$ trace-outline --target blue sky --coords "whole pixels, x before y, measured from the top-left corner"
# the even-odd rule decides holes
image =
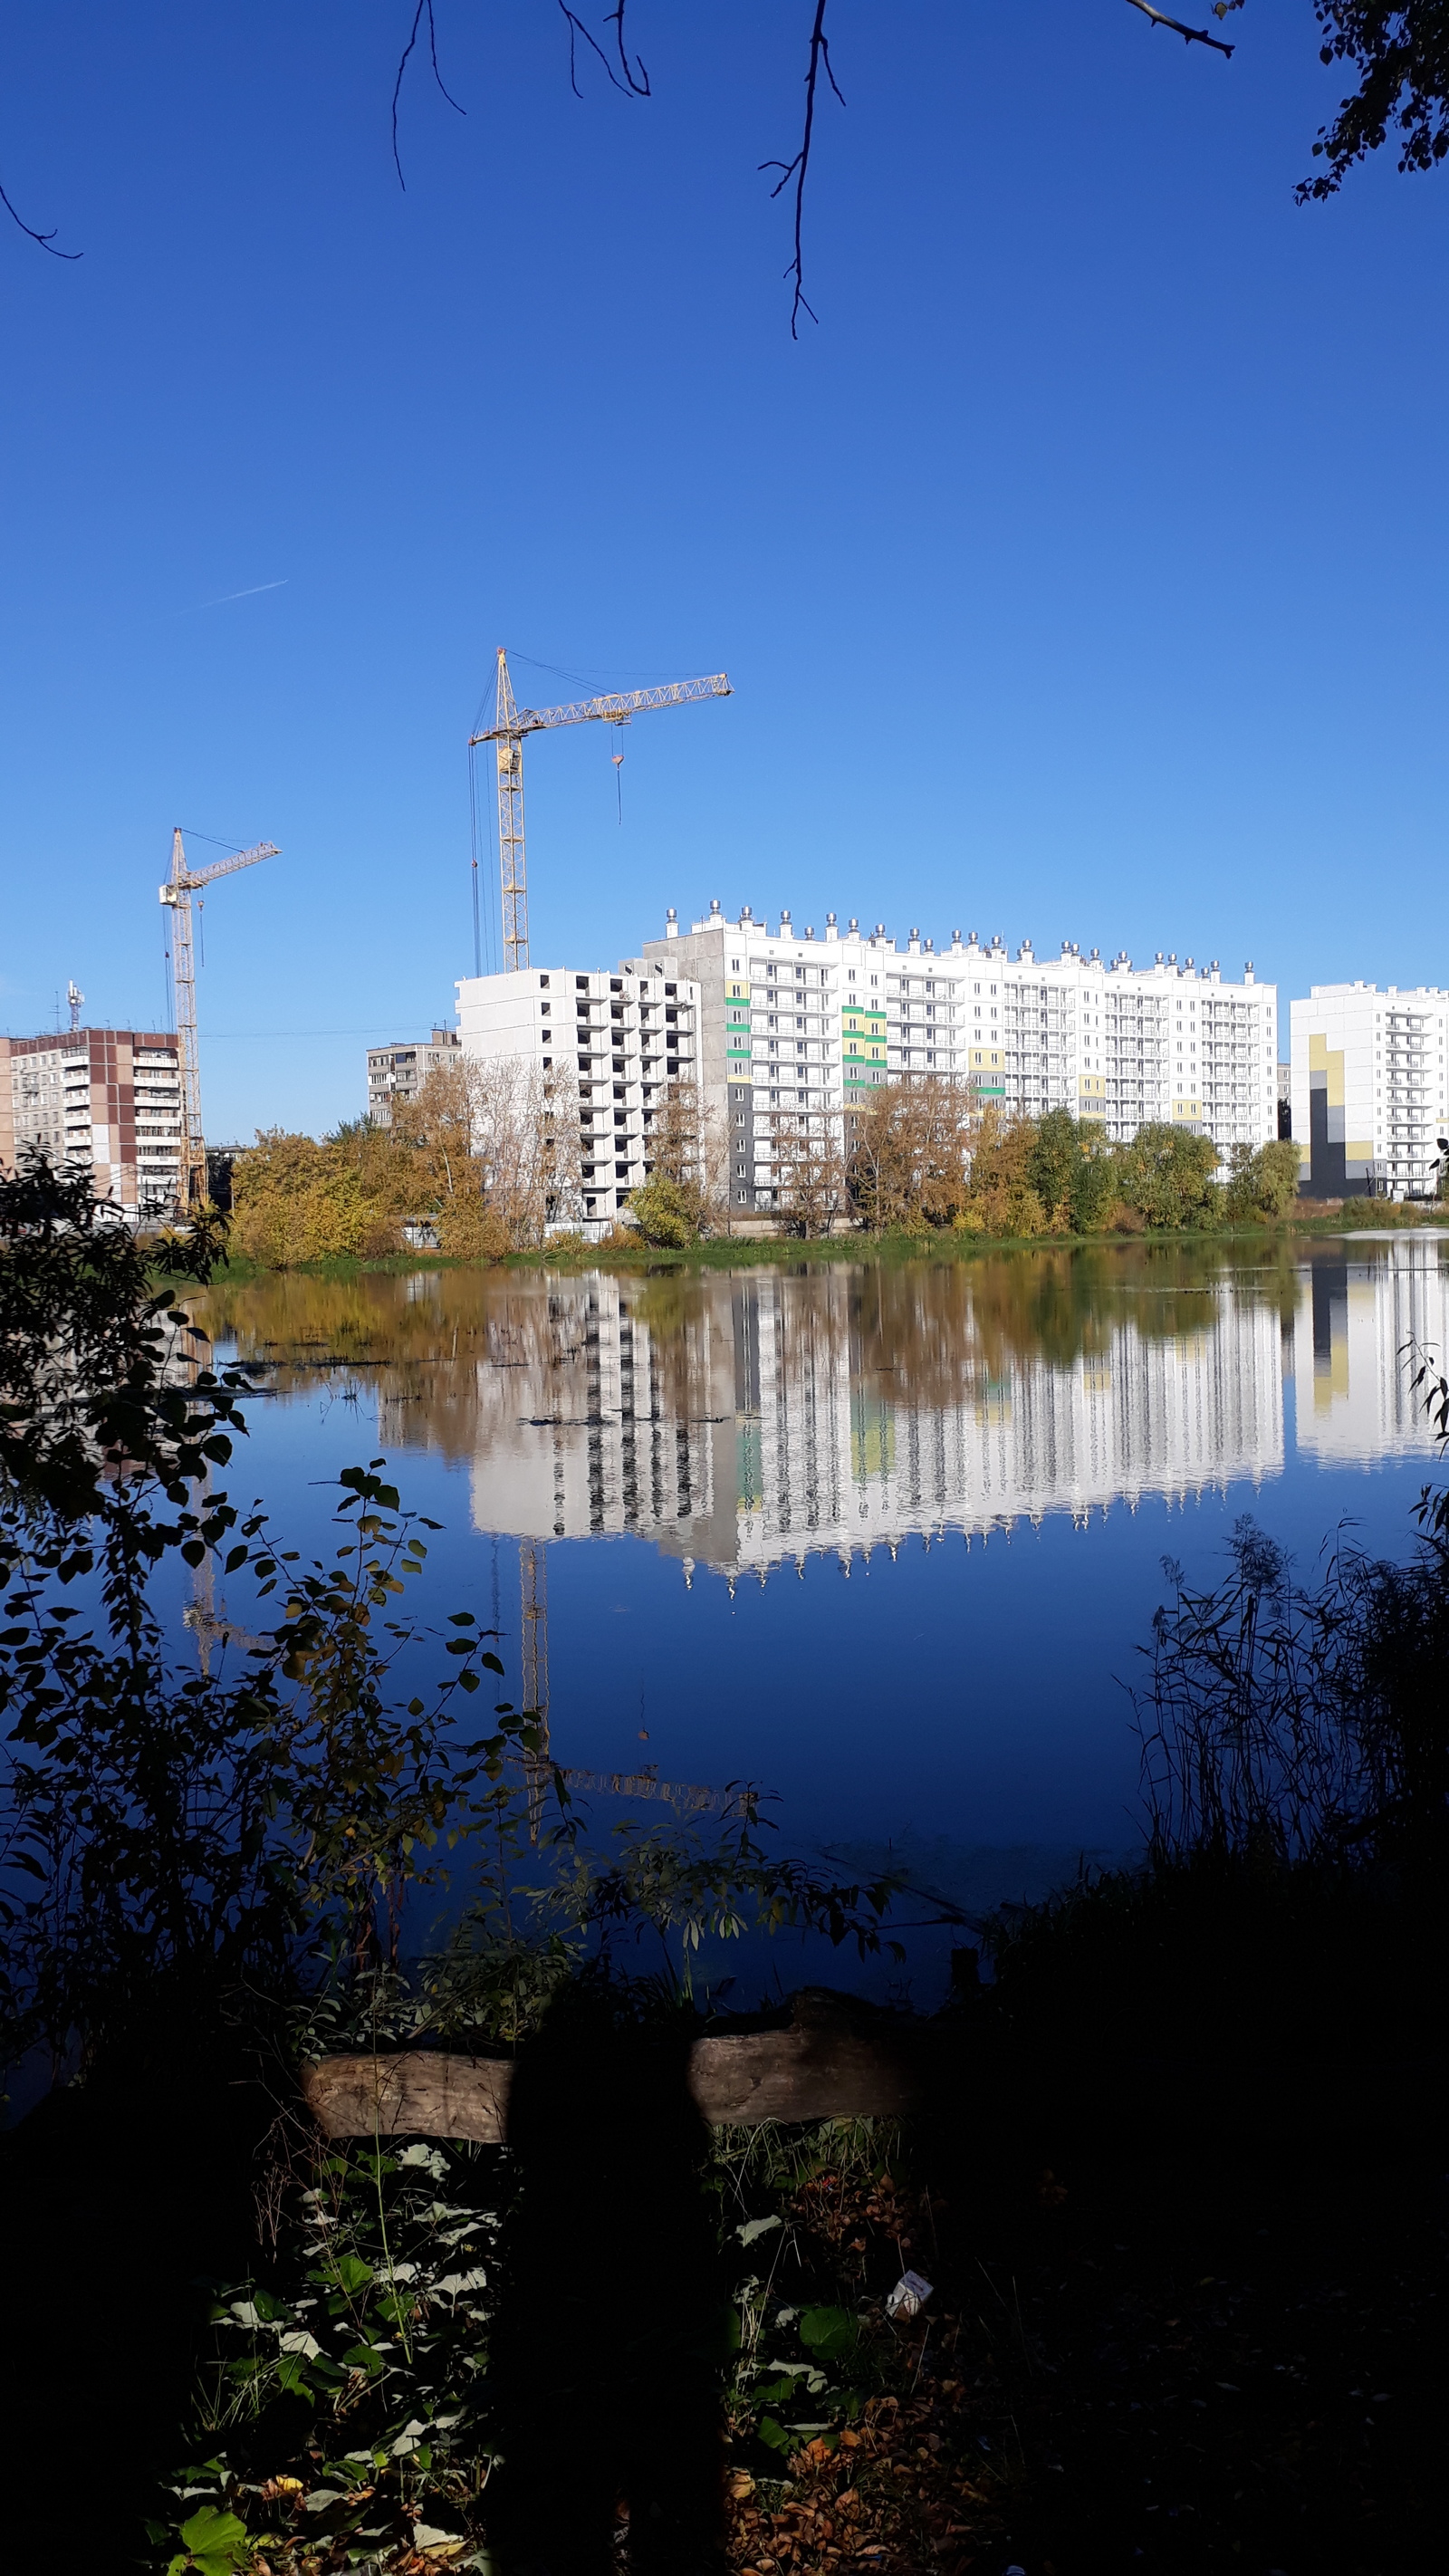
[[[201,998],[207,1127],[214,1138],[357,1112],[365,1044],[444,1015],[471,957],[465,740],[498,644],[605,684],[727,668],[731,701],[640,720],[625,739],[623,828],[604,728],[547,739],[528,755],[534,957],[606,962],[710,899],[924,926],[1254,961],[1290,992],[1338,975],[1444,980],[1447,175],[1399,181],[1386,154],[1326,209],[1297,210],[1291,189],[1344,82],[1317,66],[1310,0],[1248,0],[1232,65],[1155,33],[1120,0],[832,2],[835,65],[848,106],[822,105],[806,233],[815,327],[788,337],[788,218],[755,165],[795,147],[807,0],[631,0],[655,96],[625,101],[584,65],[576,100],[553,0],[436,0],[442,61],[462,118],[415,71],[401,107],[406,194],[390,163],[389,98],[410,0],[296,7],[0,6],[0,178],[25,215],[86,255],[66,266],[0,231],[4,350],[0,656],[0,1026],[43,1028],[73,974],[92,1018],[154,1024],[163,1002],[160,882],[172,823],[284,850],[212,897]]]

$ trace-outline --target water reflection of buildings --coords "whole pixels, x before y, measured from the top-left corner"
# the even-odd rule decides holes
[[[851,1552],[945,1530],[985,1533],[1060,1510],[1078,1517],[1150,1494],[1176,1499],[1231,1480],[1279,1473],[1284,1458],[1277,1304],[1236,1291],[1229,1276],[1085,1296],[1068,1255],[1056,1277],[1060,1300],[1039,1294],[1044,1272],[947,1265],[908,1272],[843,1266],[796,1277],[772,1269],[728,1277],[640,1281],[606,1275],[512,1283],[490,1300],[485,1343],[464,1362],[473,1427],[473,1513],[480,1528],[540,1538],[632,1532],[733,1576],[818,1551]],[[437,1436],[438,1386],[384,1393],[379,1427],[384,1444]],[[453,1371],[445,1403],[456,1429],[462,1390]]]
[[[1315,1257],[1307,1290],[1299,1302],[1293,1324],[1293,1370],[1297,1392],[1296,1443],[1299,1451],[1331,1464],[1424,1452],[1428,1444],[1422,1402],[1412,1388],[1413,1351],[1431,1353],[1438,1364],[1449,1354],[1449,1245],[1433,1237],[1403,1237],[1338,1244]]]

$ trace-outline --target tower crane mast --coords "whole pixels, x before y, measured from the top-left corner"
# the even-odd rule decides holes
[[[159,900],[171,909],[173,965],[183,1130],[181,1183],[184,1206],[190,1208],[206,1198],[206,1155],[202,1120],[191,898],[213,882],[279,853],[277,846],[264,842],[197,871],[187,868],[181,827],[174,829],[171,873],[159,890]]]
[[[494,723],[469,738],[470,753],[485,741],[496,744],[503,935],[507,971],[518,971],[528,965],[528,912],[523,793],[523,742],[530,733],[593,721],[627,726],[636,713],[732,695],[726,674],[662,684],[633,692],[609,694],[541,710],[516,705],[504,647],[497,648],[497,689]]]

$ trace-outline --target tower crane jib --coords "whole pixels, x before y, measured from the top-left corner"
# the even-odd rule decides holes
[[[510,973],[528,965],[528,922],[523,790],[523,742],[530,733],[593,721],[628,725],[636,713],[732,695],[724,673],[629,692],[609,694],[546,709],[520,708],[516,705],[504,647],[497,649],[497,689],[494,724],[469,738],[469,753],[486,741],[496,745],[499,818],[499,851],[505,957]]]

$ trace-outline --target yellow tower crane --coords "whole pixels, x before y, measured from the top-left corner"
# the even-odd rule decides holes
[[[277,846],[265,842],[199,870],[187,869],[181,827],[174,830],[170,878],[159,888],[159,901],[171,908],[173,966],[182,1109],[182,1199],[187,1209],[207,1198],[206,1154],[202,1121],[191,898],[214,881],[279,853]]]
[[[503,920],[503,942],[508,972],[528,966],[528,919],[523,796],[523,742],[532,733],[595,720],[626,726],[636,713],[732,695],[727,675],[719,674],[542,709],[516,707],[504,647],[497,650],[497,689],[494,724],[469,738],[469,754],[484,742],[496,743],[499,814],[499,848]]]

